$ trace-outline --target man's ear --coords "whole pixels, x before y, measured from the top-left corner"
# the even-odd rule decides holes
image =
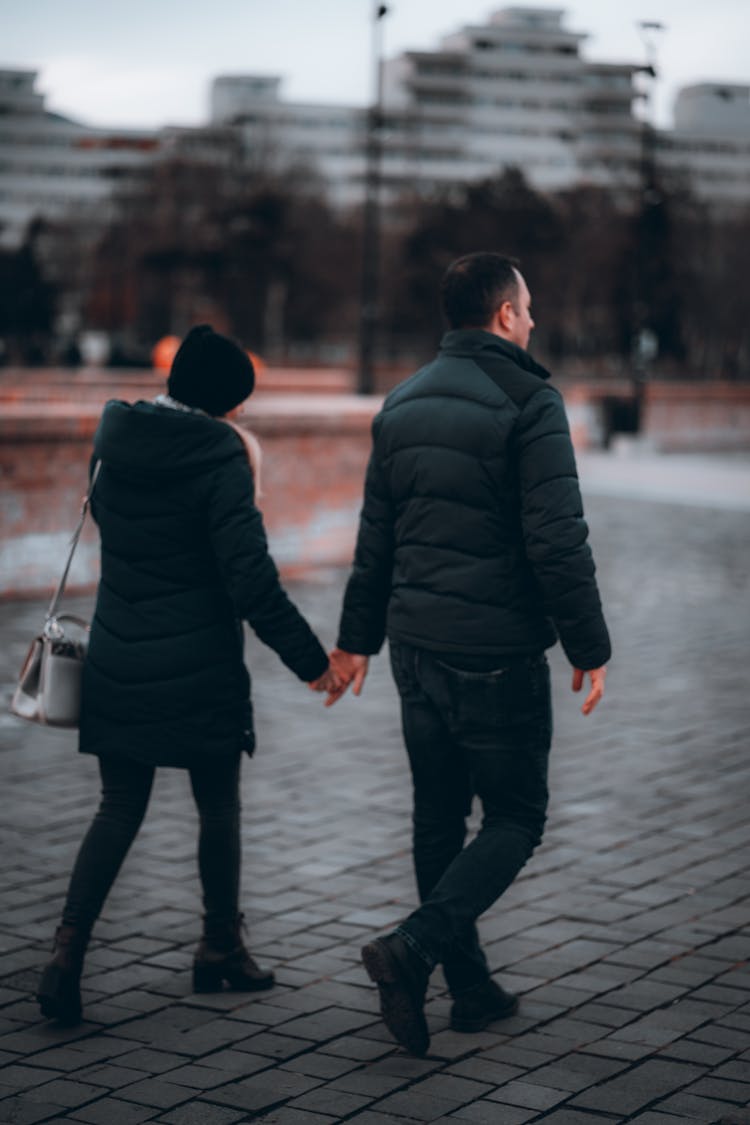
[[[496,314],[498,326],[504,331],[508,332],[512,329],[514,312],[513,306],[511,300],[505,300],[499,307]]]

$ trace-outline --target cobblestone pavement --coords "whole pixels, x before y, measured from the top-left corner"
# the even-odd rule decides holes
[[[403,916],[416,900],[408,848],[410,796],[394,692],[383,657],[374,662],[364,696],[327,711],[256,641],[250,643],[259,733],[257,757],[243,767],[244,897],[253,952],[277,968],[278,986],[262,996],[192,996],[189,967],[199,928],[195,816],[184,774],[160,772],[149,814],[98,924],[84,979],[85,1023],[69,1030],[41,1020],[31,996],[58,917],[69,868],[97,796],[96,763],[76,754],[74,734],[37,729],[0,713],[3,820],[3,907],[0,919],[0,1122],[76,1121],[99,1125],[230,1125],[253,1120],[281,1125],[459,1123],[575,1125],[631,1121],[646,1125],[748,1121],[750,1094],[750,780],[747,659],[750,523],[747,512],[596,496],[586,504],[615,648],[606,701],[591,718],[581,717],[560,651],[552,653],[556,708],[551,814],[546,840],[512,888],[480,924],[497,979],[523,995],[518,1015],[475,1036],[452,1033],[442,977],[435,973],[426,1006],[433,1039],[428,1058],[414,1059],[396,1048],[378,1018],[376,997],[357,960],[360,943]],[[37,602],[0,605],[4,697],[42,610]],[[332,642],[344,574],[331,571],[292,589],[328,644]]]

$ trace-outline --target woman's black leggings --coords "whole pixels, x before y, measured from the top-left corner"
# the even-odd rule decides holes
[[[104,757],[99,759],[102,788],[100,807],[81,845],[72,873],[62,921],[87,931],[93,926],[145,815],[154,778],[155,767],[131,759]],[[239,782],[240,756],[226,760],[221,758],[189,770],[192,790],[200,818],[198,857],[207,927],[233,923],[238,913],[240,857],[239,816]]]

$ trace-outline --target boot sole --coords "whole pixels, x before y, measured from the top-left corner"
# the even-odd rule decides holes
[[[423,1056],[428,1050],[430,1039],[424,1012],[420,1003],[414,999],[404,979],[399,965],[384,943],[377,940],[362,947],[361,956],[363,965],[369,977],[379,988],[381,1015],[387,1027],[398,1043],[417,1056]]]

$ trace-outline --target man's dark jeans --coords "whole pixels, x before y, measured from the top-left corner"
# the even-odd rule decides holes
[[[414,861],[421,906],[398,927],[399,934],[432,967],[441,961],[449,988],[453,996],[488,979],[489,971],[478,937],[475,921],[506,890],[542,838],[548,797],[547,772],[552,729],[549,670],[545,656],[502,658],[491,671],[469,671],[450,665],[450,657],[392,642],[390,647],[393,672],[401,697],[403,730],[414,783]],[[474,794],[480,798],[484,817],[478,835],[465,847],[466,822]]]
[[[88,931],[93,925],[145,815],[155,774],[154,767],[134,760],[115,757],[102,757],[99,761],[102,789],[100,807],[81,845],[72,873],[62,922]],[[191,785],[200,820],[198,859],[207,927],[231,924],[237,919],[240,869],[239,800],[240,760],[238,756],[209,762],[189,770]]]

